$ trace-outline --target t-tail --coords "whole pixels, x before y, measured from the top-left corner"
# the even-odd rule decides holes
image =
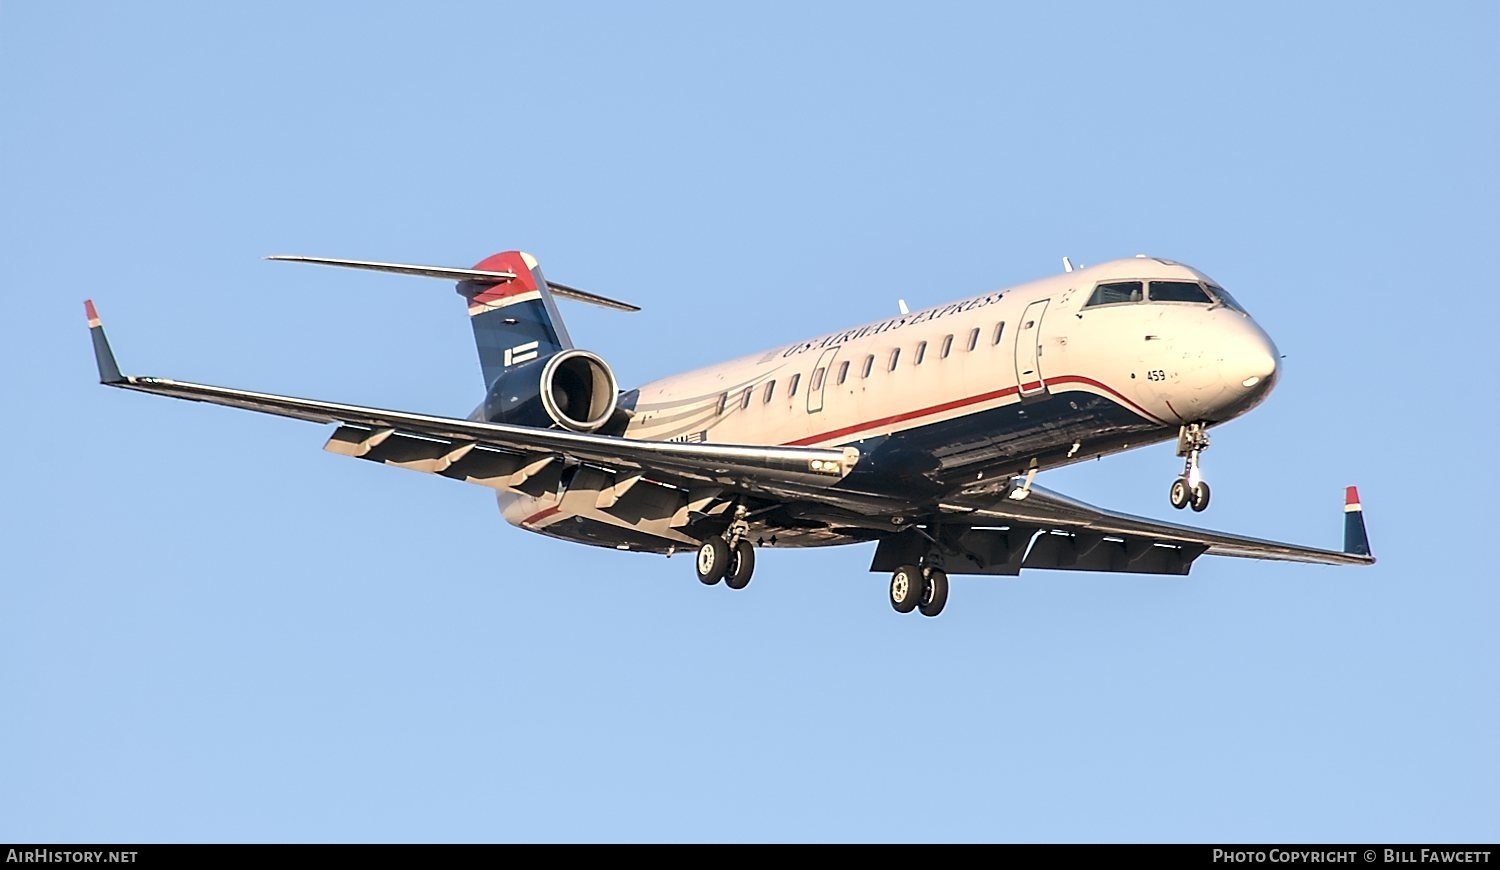
[[[471,268],[459,268],[281,255],[268,258],[454,280],[459,294],[466,299],[487,397],[470,418],[547,427],[559,426],[577,431],[605,431],[612,434],[625,425],[617,410],[618,386],[610,369],[598,355],[574,347],[555,303],[557,296],[625,311],[639,311],[637,306],[546,280],[534,257],[522,251],[508,251],[489,256]]]
[[[471,268],[432,266],[288,255],[269,256],[271,260],[301,262],[458,281],[458,292],[467,300],[485,384],[489,388],[507,369],[573,347],[553,299],[560,297],[622,311],[639,311],[638,306],[547,280],[543,276],[535,258],[526,252],[508,251],[489,256]]]

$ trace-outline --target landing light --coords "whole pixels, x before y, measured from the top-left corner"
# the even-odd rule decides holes
[[[1254,387],[1260,380],[1260,376],[1252,376],[1242,381],[1242,385],[1247,388]]]

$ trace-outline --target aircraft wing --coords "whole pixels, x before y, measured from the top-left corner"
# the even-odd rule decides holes
[[[499,486],[521,484],[544,464],[560,459],[600,465],[619,472],[635,472],[660,482],[692,488],[721,487],[772,494],[830,487],[842,480],[860,459],[854,448],[817,448],[665,442],[485,422],[306,399],[154,377],[122,375],[91,301],[86,305],[101,382],[110,386],[315,422],[344,424],[329,442],[330,450],[360,457],[386,443],[400,446],[401,456],[392,462],[439,473],[452,469],[461,473],[447,475]]]
[[[1025,568],[1172,574],[1185,574],[1199,555],[1212,555],[1332,565],[1366,565],[1374,563],[1355,487],[1346,490],[1343,550],[1317,548],[1185,526],[1102,509],[1035,485],[1023,499],[1012,498],[1013,488],[998,494],[961,495],[944,503],[945,521],[964,527],[955,544],[968,563],[962,568],[949,567],[955,573],[1014,574]],[[885,570],[885,562],[903,563],[911,555],[893,544],[884,555],[878,552],[875,569]]]

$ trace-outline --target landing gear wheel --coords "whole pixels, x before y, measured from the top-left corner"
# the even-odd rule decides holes
[[[700,547],[696,561],[697,578],[705,585],[715,585],[725,577],[731,566],[731,556],[728,544],[722,537],[714,536],[704,541]]]
[[[924,593],[919,609],[922,615],[929,617],[938,616],[943,610],[948,598],[949,588],[948,577],[945,571],[937,568],[932,568],[927,570]]]
[[[897,613],[908,613],[917,607],[924,595],[925,585],[921,568],[911,565],[904,565],[896,569],[892,576],[889,591],[891,605]]]
[[[750,582],[755,566],[755,553],[753,545],[747,540],[742,539],[734,546],[729,563],[729,568],[725,578],[726,585],[730,588],[737,590],[745,588]]]
[[[1191,500],[1192,511],[1201,512],[1207,508],[1209,504],[1211,493],[1207,482],[1200,481],[1192,487]]]
[[[1187,507],[1192,498],[1192,491],[1184,478],[1179,478],[1172,484],[1169,495],[1172,506],[1178,510]],[[1205,486],[1206,493],[1206,486],[1200,482],[1200,486]],[[1206,506],[1207,497],[1204,501]]]
[[[1196,513],[1205,510],[1209,502],[1209,488],[1201,479],[1199,468],[1200,454],[1209,447],[1208,424],[1203,422],[1183,424],[1179,432],[1176,454],[1185,459],[1182,475],[1172,485],[1170,500],[1174,508],[1181,509],[1190,505]]]

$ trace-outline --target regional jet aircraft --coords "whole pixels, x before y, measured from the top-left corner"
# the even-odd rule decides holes
[[[106,385],[338,426],[324,447],[331,452],[492,488],[508,523],[566,541],[654,554],[694,551],[698,580],[742,590],[750,581],[758,547],[790,548],[875,542],[871,571],[889,573],[889,603],[898,612],[938,616],[949,597],[949,574],[1008,575],[1039,569],[1185,575],[1203,554],[1348,566],[1373,563],[1356,490],[1347,488],[1343,550],[1320,549],[1206,530],[1099,509],[1035,485],[1040,471],[1174,439],[1184,470],[1170,485],[1170,504],[1202,512],[1211,498],[1198,464],[1211,427],[1242,415],[1264,400],[1278,379],[1278,352],[1266,333],[1218,282],[1184,264],[1144,255],[1077,269],[1014,287],[839,330],[621,391],[603,358],[573,345],[555,304],[559,297],[633,312],[634,306],[545,279],[532,255],[514,251],[493,255],[469,269],[302,257],[277,259],[453,280],[467,304],[485,387],[484,399],[467,417],[446,417],[320,401],[120,373],[92,302],[85,303],[100,377]]]

